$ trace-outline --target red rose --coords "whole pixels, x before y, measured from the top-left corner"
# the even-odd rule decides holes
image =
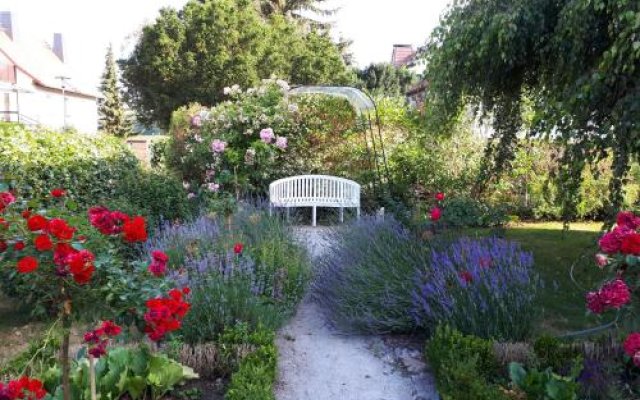
[[[56,218],[49,221],[48,228],[49,233],[55,237],[60,240],[68,240],[72,239],[75,231],[75,229],[67,224],[67,222],[60,218]]]
[[[241,254],[243,251],[243,244],[238,242],[234,245],[233,250],[235,254]]]
[[[67,258],[71,255],[78,251],[66,243],[59,243],[55,245],[54,256],[54,263],[58,266],[63,267],[67,262]]]
[[[8,245],[7,245],[6,241],[0,240],[0,253],[4,252],[8,249]]]
[[[50,193],[52,197],[57,198],[63,197],[66,193],[65,190],[64,190],[60,188],[56,188],[52,190],[51,191]]]
[[[640,358],[638,355],[640,351],[640,333],[634,332],[636,333],[631,333],[623,343],[623,348],[625,352],[628,356],[633,357],[633,361],[636,366],[640,366]]]
[[[106,320],[108,321],[103,321],[103,322],[100,328],[104,333],[104,334],[108,336],[113,337],[120,335],[121,331],[122,331],[121,327],[116,324],[112,321],[110,320]]]
[[[27,209],[23,211],[22,212],[21,214],[24,219],[28,219],[31,215],[31,211],[28,209]]]
[[[124,223],[123,228],[123,239],[129,243],[142,242],[147,241],[146,223],[145,219],[141,216],[137,216]]]
[[[473,275],[468,271],[463,271],[459,273],[459,278],[467,284],[473,281]]]
[[[114,235],[120,233],[123,227],[123,224],[129,220],[129,216],[119,211],[111,211],[103,206],[96,206],[89,209],[88,214],[90,223],[104,235]]]
[[[0,399],[17,400],[39,400],[46,396],[47,394],[43,387],[43,382],[24,376],[16,380],[11,381],[10,380],[6,386],[0,383]]]
[[[440,208],[436,207],[434,207],[430,212],[430,219],[435,222],[439,220],[441,217],[442,212],[441,212]]]
[[[38,263],[37,259],[31,256],[27,256],[20,259],[17,263],[17,269],[19,273],[28,273],[32,272],[38,268]]]
[[[95,256],[90,251],[85,249],[72,254],[68,256],[67,261],[69,268],[74,280],[79,284],[85,284],[89,282],[95,270],[93,263]]]
[[[621,243],[620,250],[623,254],[640,255],[640,234],[636,233],[631,234],[627,235],[623,238]]]
[[[27,222],[27,226],[29,230],[33,232],[37,231],[44,230],[48,227],[49,222],[46,218],[40,215],[33,215],[28,218]]]
[[[15,197],[12,193],[8,192],[0,192],[0,212],[4,210],[6,206],[7,206],[15,202]]]
[[[443,201],[445,198],[445,194],[443,192],[440,192],[436,193],[435,197],[437,201]]]
[[[45,234],[41,234],[34,239],[34,244],[37,250],[42,252],[43,251],[48,251],[52,249],[53,245],[53,244],[49,236]]]
[[[163,277],[166,271],[166,264],[159,263],[155,262],[151,262],[148,267],[148,271],[153,275],[157,277]]]
[[[15,251],[22,251],[25,247],[25,246],[24,242],[20,241],[17,242],[13,245]]]
[[[189,295],[191,291],[192,290],[188,287],[184,287],[182,290],[183,294],[185,295]]]
[[[626,227],[633,230],[637,229],[640,225],[640,217],[638,217],[633,213],[629,211],[624,212],[620,212],[617,216],[617,225],[619,226]]]

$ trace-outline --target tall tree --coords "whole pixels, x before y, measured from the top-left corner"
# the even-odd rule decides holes
[[[148,125],[155,123],[166,128],[173,110],[192,102],[213,106],[224,99],[223,88],[236,84],[246,88],[274,75],[295,84],[320,84],[339,83],[347,81],[347,72],[339,50],[325,31],[313,29],[305,30],[285,16],[275,15],[267,19],[261,18],[252,0],[191,0],[180,12],[169,8],[161,10],[160,15],[154,23],[145,27],[130,57],[120,61],[126,88],[126,100],[135,110],[140,121]]]
[[[426,109],[431,128],[447,131],[464,105],[477,105],[491,120],[496,134],[487,149],[487,170],[494,176],[509,166],[518,142],[518,132],[528,131],[530,135],[548,137],[563,144],[565,149],[559,175],[563,188],[565,217],[570,219],[579,199],[578,190],[584,167],[606,157],[613,158],[613,177],[610,183],[610,214],[621,204],[623,183],[631,162],[640,156],[640,37],[640,2],[636,0],[465,0],[454,4],[435,31],[428,47],[426,77],[429,84]],[[529,121],[523,121],[524,110],[532,110],[533,118]]]
[[[319,22],[317,17],[329,16],[335,14],[336,10],[324,8],[319,5],[324,3],[328,0],[257,0],[258,8],[263,16],[268,18],[274,15],[282,15],[302,22],[314,26],[326,27],[327,24]]]
[[[418,76],[405,67],[398,68],[389,63],[379,63],[377,64],[372,64],[361,70],[357,71],[358,82],[358,86],[366,89],[376,95],[383,95],[392,97],[399,96],[403,96],[418,80]]]
[[[111,45],[109,45],[106,56],[105,69],[103,74],[100,88],[103,97],[100,101],[98,110],[99,116],[99,126],[101,130],[109,134],[120,137],[125,137],[130,131],[130,125],[125,110],[124,110],[118,85],[118,79],[117,70]]]

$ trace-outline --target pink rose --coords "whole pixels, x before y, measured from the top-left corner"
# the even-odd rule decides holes
[[[605,253],[610,254],[616,253],[620,251],[623,239],[628,235],[634,233],[634,231],[624,226],[618,226],[613,230],[603,235],[599,242],[599,246],[601,250]]]
[[[597,253],[595,257],[597,265],[601,268],[605,267],[608,263],[609,261],[606,255],[601,253]]]
[[[621,212],[617,215],[617,225],[623,227],[630,228],[628,229],[636,230],[640,225],[640,217],[638,217],[633,213],[629,211]]]

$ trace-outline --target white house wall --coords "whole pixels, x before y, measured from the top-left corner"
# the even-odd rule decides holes
[[[25,91],[12,96],[12,108],[19,109],[20,114],[44,126],[54,129],[62,129],[64,125],[64,98],[61,93],[55,90],[44,88],[34,85],[31,77],[18,70],[17,79],[17,86]],[[98,118],[96,101],[92,98],[76,96],[72,94],[67,94],[67,126],[75,129],[82,133],[93,134],[97,133],[97,124]]]

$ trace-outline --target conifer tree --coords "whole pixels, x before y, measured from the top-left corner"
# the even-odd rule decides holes
[[[103,97],[100,102],[99,109],[99,126],[102,131],[115,136],[124,137],[130,132],[130,126],[121,98],[118,86],[118,82],[117,71],[113,53],[112,46],[110,45],[107,52],[105,66],[105,70],[103,74],[100,89]]]

